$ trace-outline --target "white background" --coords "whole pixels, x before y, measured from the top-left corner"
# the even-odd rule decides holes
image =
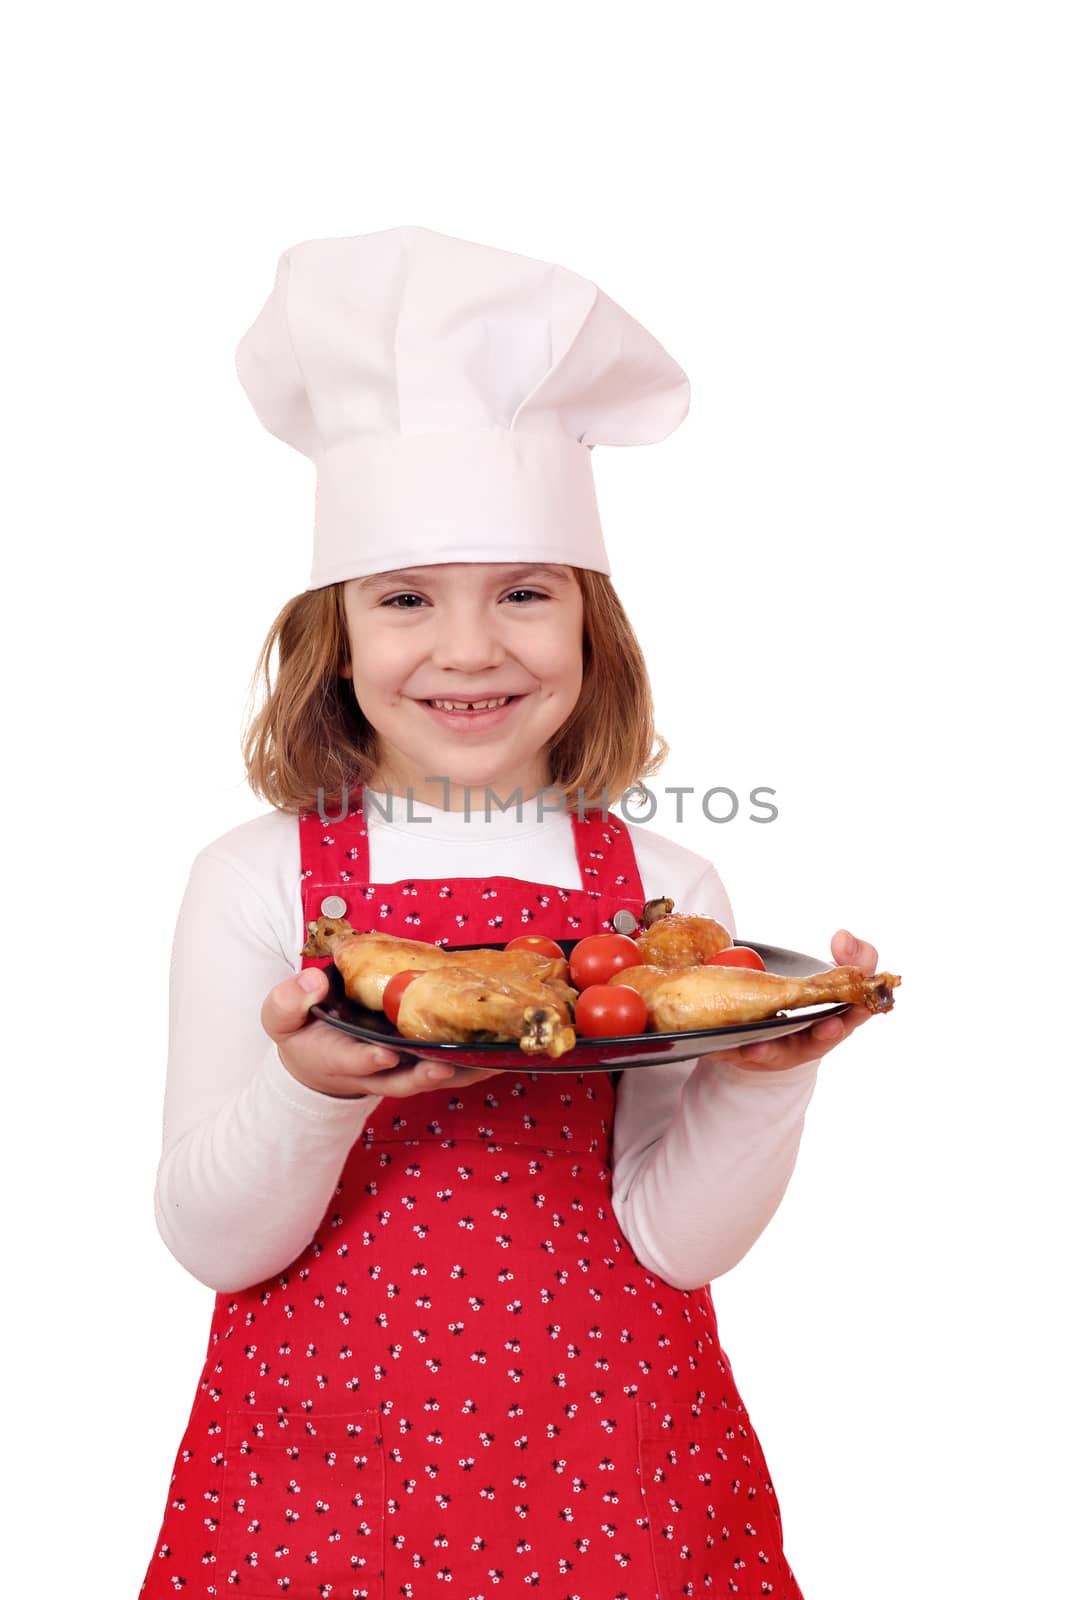
[[[563,264],[591,278],[657,335],[691,375],[692,409],[683,427],[656,448],[593,452],[615,582],[645,647],[671,764],[655,779],[660,825],[719,864],[745,936],[822,952],[840,924],[871,940],[903,981],[892,1016],[876,1018],[822,1065],[795,1176],[779,1213],[747,1259],[713,1286],[723,1343],[772,1465],[792,1563],[808,1600],[1070,1594],[1082,1579],[1083,1327],[1074,1310],[1084,1251],[1076,1211],[1084,1109],[1078,659],[1085,507],[1085,53],[1072,4],[549,4],[253,4],[23,9],[5,71],[5,682],[8,692],[5,1437],[24,1495],[2,1560],[8,1593],[135,1597],[159,1527],[173,1458],[202,1364],[213,1297],[170,1258],[153,1225],[172,925],[192,857],[208,840],[264,809],[245,786],[238,745],[249,678],[268,625],[308,578],[311,467],[259,426],[233,373],[234,348],[270,290],[277,253],[299,239],[416,224]],[[664,785],[774,787],[781,816],[772,825],[671,820]]]

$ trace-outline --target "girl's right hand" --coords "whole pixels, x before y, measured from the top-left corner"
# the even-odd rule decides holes
[[[493,1076],[499,1070],[459,1067],[423,1057],[406,1066],[392,1066],[397,1058],[393,1050],[356,1040],[323,1020],[309,1016],[309,1007],[328,996],[328,979],[323,968],[310,967],[275,986],[266,996],[261,1009],[261,1025],[276,1045],[279,1057],[288,1072],[307,1087],[333,1097],[358,1098],[368,1094],[404,1098],[437,1088],[455,1087]]]

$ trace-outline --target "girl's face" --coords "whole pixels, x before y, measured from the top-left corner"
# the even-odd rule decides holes
[[[483,809],[485,787],[505,801],[519,786],[526,801],[550,783],[545,746],[567,719],[578,700],[582,681],[583,604],[579,585],[570,566],[448,562],[346,581],[342,586],[351,660],[349,672],[359,707],[378,735],[377,771],[369,786],[403,794],[410,787],[419,803],[462,809],[463,796],[446,791],[443,782],[471,792],[470,809]],[[470,702],[501,699],[507,703],[497,710],[452,711],[433,706],[433,701]]]

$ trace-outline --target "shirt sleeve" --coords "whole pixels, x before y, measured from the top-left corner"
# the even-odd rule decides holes
[[[639,1260],[674,1288],[699,1288],[738,1264],[759,1238],[781,1203],[795,1165],[807,1106],[815,1089],[818,1059],[781,1071],[755,1071],[732,1065],[723,1057],[708,1056],[624,1071],[619,1079],[613,1134],[612,1202],[617,1221]],[[735,938],[736,926],[728,896],[716,870],[711,866],[685,900],[685,912],[716,917]]]
[[[238,1291],[283,1270],[312,1239],[335,1188],[348,1153],[380,1097],[369,1095],[354,1099],[324,1095],[292,1077],[259,1020],[267,991],[299,970],[301,962],[286,953],[259,890],[239,867],[209,847],[194,860],[177,919],[170,964],[168,1053],[161,1152],[154,1195],[155,1220],[162,1239],[180,1264],[207,1287],[224,1292]]]

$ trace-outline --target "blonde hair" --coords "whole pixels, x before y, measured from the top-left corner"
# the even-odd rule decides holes
[[[361,713],[348,671],[350,657],[341,583],[298,594],[286,603],[270,627],[250,683],[248,707],[253,708],[259,681],[263,679],[262,703],[248,713],[241,746],[249,785],[255,794],[277,809],[294,813],[316,809],[319,789],[336,798],[343,789],[370,783],[376,771],[376,732]],[[670,750],[654,728],[651,690],[642,650],[610,579],[604,574],[573,567],[583,597],[583,680],[578,702],[547,748],[551,786],[565,793],[570,809],[577,805],[580,790],[584,807],[599,805],[606,790],[610,807],[629,789],[642,794],[642,780],[658,771]],[[275,656],[275,684],[269,671]]]

